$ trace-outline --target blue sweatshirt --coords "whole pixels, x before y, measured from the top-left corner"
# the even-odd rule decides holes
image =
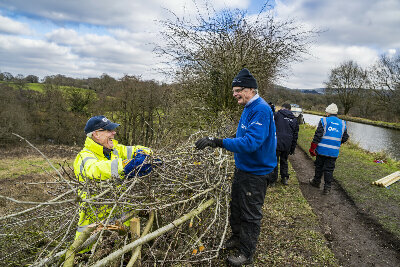
[[[276,133],[272,110],[266,102],[260,97],[244,107],[238,126],[236,134],[236,138],[229,138],[223,139],[223,147],[229,151],[234,152],[234,156],[236,167],[243,171],[257,175],[265,175],[273,171],[277,165],[276,152]]]

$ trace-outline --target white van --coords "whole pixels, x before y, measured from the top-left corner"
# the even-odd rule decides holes
[[[304,122],[303,115],[303,109],[298,106],[300,105],[296,104],[290,104],[291,106],[291,110],[293,114],[297,119],[299,124],[305,123]]]

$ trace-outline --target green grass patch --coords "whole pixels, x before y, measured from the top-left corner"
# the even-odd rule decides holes
[[[355,144],[349,142],[342,145],[340,150],[340,154],[336,162],[336,167],[334,173],[335,178],[360,209],[374,216],[381,225],[387,230],[392,233],[398,238],[400,238],[400,182],[395,183],[387,188],[379,187],[370,183],[384,177],[400,169],[400,162],[389,158],[384,153],[371,153],[360,148]],[[309,148],[316,128],[308,125],[301,125],[300,127],[298,143],[301,148],[308,153]],[[380,164],[373,162],[378,159],[386,161]]]
[[[27,85],[27,89],[36,91],[41,92],[45,91],[44,90],[43,88],[44,86],[44,85],[39,83],[28,83]]]
[[[44,158],[29,156],[30,157],[18,158],[5,158],[0,161],[0,179],[11,178],[16,178],[23,175],[36,174],[49,172],[54,170],[48,163]],[[52,158],[50,161],[55,168],[59,168],[59,164],[63,164],[66,159],[60,158]],[[68,160],[68,164],[72,164],[72,160]]]
[[[290,173],[289,186],[283,186],[278,182],[275,187],[268,188],[264,208],[264,214],[258,250],[259,252],[255,262],[257,266],[338,266],[338,263],[334,256],[333,252],[328,248],[325,237],[319,230],[319,224],[317,216],[313,213],[311,208],[301,192],[296,174],[290,166]]]
[[[31,90],[41,92],[45,91],[44,90],[44,84],[38,83],[26,83],[23,89],[27,90]],[[18,89],[19,87],[16,83],[12,82],[4,82],[4,81],[0,83],[2,83],[6,84],[15,89]]]
[[[31,90],[43,93],[45,89],[46,84],[42,83],[27,83],[24,85],[24,89],[27,90]],[[81,88],[70,86],[55,86],[63,92],[65,93],[69,93],[72,90],[74,90],[85,91],[90,89]],[[4,83],[10,86],[15,89],[17,89],[19,88],[17,84],[13,82],[4,82],[4,81],[0,83]]]

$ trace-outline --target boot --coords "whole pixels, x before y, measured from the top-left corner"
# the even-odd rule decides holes
[[[283,185],[288,185],[288,181],[287,183],[288,177],[282,177],[281,181],[282,179],[282,182]]]
[[[328,195],[330,193],[331,189],[330,187],[324,187],[323,192],[324,195]]]
[[[253,261],[252,257],[246,257],[244,254],[240,253],[240,254],[236,256],[232,255],[227,258],[227,261],[230,266],[239,266],[251,264],[253,263]]]
[[[314,179],[310,181],[310,185],[317,188],[320,188],[320,182],[318,182]]]
[[[230,250],[239,248],[240,243],[238,238],[237,238],[233,236],[231,237],[225,242],[224,247],[225,249]]]

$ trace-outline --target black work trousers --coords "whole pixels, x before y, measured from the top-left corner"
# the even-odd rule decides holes
[[[233,236],[233,238],[237,238],[240,242],[240,252],[244,254],[247,257],[252,257],[255,251],[259,235],[262,216],[262,208],[264,201],[267,187],[272,178],[272,173],[265,175],[256,175],[245,172],[238,169],[235,169],[234,179],[232,185],[230,208],[230,224]]]
[[[337,158],[333,157],[329,157],[321,155],[317,155],[314,163],[315,167],[315,170],[314,181],[319,184],[321,183],[322,175],[324,176],[324,188],[331,188],[331,184],[333,180],[333,172],[335,168],[335,163]]]
[[[283,180],[285,176],[286,177],[288,178],[289,177],[288,170],[288,161],[289,151],[281,151],[277,150],[276,153],[277,158],[277,162],[279,162],[280,175],[282,179]],[[274,182],[277,181],[278,177],[278,164],[275,168],[273,174],[274,172]]]

